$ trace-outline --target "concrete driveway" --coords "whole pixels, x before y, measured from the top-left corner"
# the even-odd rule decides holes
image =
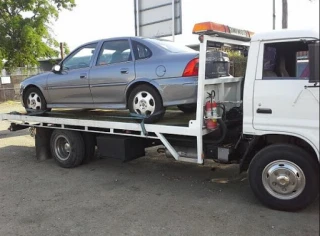
[[[6,236],[15,235],[49,236],[54,235],[163,235],[244,235],[302,235],[319,236],[319,202],[300,212],[292,213],[271,210],[260,204],[251,191],[245,174],[238,175],[237,165],[220,165],[210,162],[203,166],[176,162],[156,152],[154,148],[147,151],[147,156],[125,164],[113,159],[99,159],[74,169],[62,169],[53,160],[37,161],[35,157],[34,139],[28,135],[27,129],[13,133],[6,130],[9,125],[7,122],[0,122],[0,235]],[[21,109],[18,104],[0,104],[0,113]]]

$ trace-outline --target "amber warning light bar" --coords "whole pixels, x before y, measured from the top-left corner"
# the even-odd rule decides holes
[[[227,25],[220,24],[212,22],[203,22],[199,23],[196,23],[193,28],[193,33],[196,34],[214,35],[231,39],[234,39],[244,41],[250,41],[251,38],[254,33],[247,30],[244,30],[231,27]]]

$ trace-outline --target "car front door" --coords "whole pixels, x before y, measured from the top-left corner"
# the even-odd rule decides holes
[[[109,106],[113,104],[117,107],[125,106],[125,90],[127,86],[131,81],[135,79],[135,70],[130,43],[128,39],[121,39],[115,40],[105,41],[102,46],[100,51],[96,62],[91,69],[90,74],[90,86],[93,99],[95,104],[107,104]]]
[[[72,53],[62,62],[61,67],[61,72],[52,73],[48,78],[47,82],[47,86],[51,101],[51,103],[56,104],[92,104],[93,102],[89,85],[89,77],[90,67],[94,56],[97,43],[93,43],[84,46],[76,50]]]

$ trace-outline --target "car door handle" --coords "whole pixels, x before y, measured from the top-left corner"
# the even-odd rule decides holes
[[[257,113],[266,114],[272,114],[272,109],[266,108],[258,108],[257,111]]]
[[[87,73],[81,73],[80,75],[80,79],[87,79]]]
[[[121,74],[128,74],[129,69],[127,68],[123,68],[120,70]]]

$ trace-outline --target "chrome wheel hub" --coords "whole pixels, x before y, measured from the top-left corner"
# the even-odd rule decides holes
[[[55,139],[55,146],[54,144],[55,150],[56,155],[60,160],[64,161],[68,159],[71,153],[71,146],[69,142],[65,136],[61,135]]]
[[[138,114],[149,116],[154,113],[155,109],[155,101],[153,97],[150,93],[143,91],[138,93],[137,93],[133,100],[133,107],[134,111]]]
[[[33,92],[34,93],[30,93],[27,99],[27,108],[31,109],[40,110],[41,108],[41,98],[38,94]]]
[[[271,163],[264,168],[262,175],[262,179],[263,185],[268,192],[273,196],[277,198],[287,200],[292,199],[296,197],[301,194],[301,193],[305,187],[305,176],[301,168],[294,163],[289,161],[283,160],[279,160]]]

